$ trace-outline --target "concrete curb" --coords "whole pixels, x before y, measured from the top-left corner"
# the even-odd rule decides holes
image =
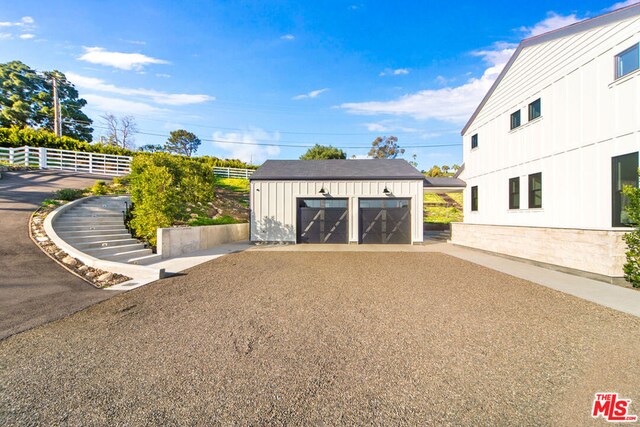
[[[59,207],[48,215],[45,219],[44,226],[45,231],[48,236],[58,247],[70,256],[79,260],[87,266],[111,272],[121,274],[136,279],[151,279],[156,280],[164,277],[164,269],[159,269],[150,267],[103,260],[93,257],[80,251],[63,240],[54,230],[53,225],[58,218],[64,211],[73,207],[78,204],[91,199],[96,199],[110,196],[89,196],[74,201]]]

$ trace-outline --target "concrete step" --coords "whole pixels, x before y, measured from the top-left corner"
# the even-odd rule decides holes
[[[66,230],[60,230],[56,227],[54,227],[55,231],[62,238],[76,238],[88,236],[93,236],[121,234],[128,234],[128,230],[123,226],[119,227],[114,227],[97,230],[90,230],[83,227],[78,229]]]
[[[146,265],[154,263],[160,261],[163,257],[159,254],[154,254],[152,253],[151,255],[147,255],[140,257],[132,258],[126,261],[130,264],[141,265]]]
[[[123,219],[123,214],[115,212],[113,213],[87,214],[80,213],[80,212],[73,211],[69,213],[61,215],[60,218],[85,219]]]
[[[73,246],[80,250],[85,251],[85,249],[99,248],[112,247],[130,245],[139,243],[138,240],[134,239],[129,236],[128,238],[116,239],[103,239],[99,238],[93,241],[86,242],[82,242],[74,243]]]
[[[134,243],[125,245],[108,247],[104,247],[85,249],[81,250],[85,253],[94,257],[103,259],[105,256],[109,256],[121,253],[126,252],[134,251],[144,249],[144,243]]]
[[[75,232],[80,232],[84,231],[88,232],[97,231],[108,231],[127,232],[127,230],[123,223],[117,224],[89,225],[73,225],[54,226],[54,230],[58,233]]]
[[[69,237],[65,238],[65,241],[73,245],[77,243],[86,243],[104,240],[104,241],[128,239],[132,236],[128,233],[121,233],[105,234],[101,235],[93,233],[95,234],[73,237]]]
[[[102,256],[101,259],[112,261],[121,262],[127,262],[132,259],[140,258],[151,255],[153,254],[151,249],[138,249],[140,250],[135,250],[117,253],[115,254]]]
[[[99,218],[90,219],[84,218],[65,218],[63,217],[56,221],[56,226],[61,227],[73,225],[88,227],[95,225],[124,225],[124,221],[122,219],[114,218],[105,219]]]

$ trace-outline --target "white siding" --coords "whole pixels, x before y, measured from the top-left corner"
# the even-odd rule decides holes
[[[390,198],[383,193],[386,186],[391,192],[393,197],[411,199],[412,231],[412,243],[423,242],[423,181],[419,180],[410,181],[252,181],[250,186],[251,222],[251,240],[271,242],[281,241],[296,242],[297,198],[318,198],[320,189],[324,187],[333,198],[349,198],[349,242],[358,242],[358,201],[360,197],[369,197]]]
[[[640,42],[640,17],[635,17],[558,39],[524,48],[464,135],[465,189],[464,217],[466,223],[594,229],[611,229],[611,157],[640,151],[640,74],[638,70],[614,82],[614,56],[629,47]],[[542,171],[542,209],[528,209],[528,175]],[[520,209],[509,211],[508,206],[508,179],[520,176]],[[539,97],[542,103],[542,117],[529,123],[527,105]],[[522,126],[510,132],[510,113],[521,109]],[[478,185],[479,211],[470,212],[471,189]],[[478,149],[471,150],[471,136],[477,133],[479,137]]]

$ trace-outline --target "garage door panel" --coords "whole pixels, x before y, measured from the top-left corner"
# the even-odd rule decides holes
[[[406,199],[364,199],[360,201],[359,213],[360,225],[360,235],[359,242],[365,244],[411,244],[411,223],[410,202]]]
[[[297,239],[298,243],[348,243],[348,212],[346,199],[300,199],[298,205],[298,224]]]

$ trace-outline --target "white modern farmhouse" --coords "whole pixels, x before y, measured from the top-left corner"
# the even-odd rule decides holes
[[[250,189],[251,223],[251,241],[255,243],[329,243],[402,244],[421,243],[423,239],[423,175],[404,160],[370,160],[268,160],[251,176]]]
[[[624,185],[637,186],[640,143],[640,80],[639,57],[640,29],[640,3],[626,8],[522,41],[498,78],[463,129],[465,175],[464,222],[452,226],[452,242],[543,263],[591,273],[597,278],[611,281],[621,279],[625,247],[622,238],[627,222],[621,190]]]

